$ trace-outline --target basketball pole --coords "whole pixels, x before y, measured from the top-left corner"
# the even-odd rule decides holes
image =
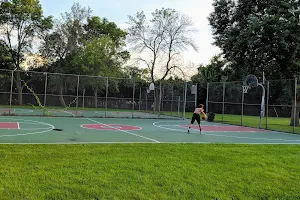
[[[259,129],[260,128],[261,128],[262,123],[262,119],[264,116],[264,110],[265,96],[265,88],[263,84],[259,83],[257,84],[262,87],[263,91],[261,103],[260,119]]]
[[[206,115],[208,112],[208,108],[209,104],[208,106],[209,102],[209,81],[207,84],[207,88],[206,101]]]
[[[263,79],[262,83],[258,83],[258,85],[262,87],[263,91],[261,103],[260,116],[260,121],[259,128],[261,128],[262,122],[262,120],[265,114],[265,92],[266,94],[265,87],[265,74],[263,70]]]
[[[264,71],[263,74],[263,79],[262,83],[258,83],[258,81],[256,77],[257,76],[254,76],[256,80],[255,81],[255,87],[257,86],[261,86],[263,90],[262,98],[261,101],[260,116],[259,129],[261,129],[262,121],[263,116],[264,118],[264,114],[265,108],[264,110],[265,104],[264,106],[265,102],[265,93],[266,93],[264,84],[265,82]],[[242,108],[241,125],[242,125],[243,108],[244,95],[244,91],[243,93],[242,100]],[[252,85],[247,84],[247,77],[251,76],[249,74],[246,78],[246,83],[244,83],[245,85],[252,86]]]

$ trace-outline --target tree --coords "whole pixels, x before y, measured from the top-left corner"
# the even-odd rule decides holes
[[[142,69],[138,67],[134,66],[125,66],[124,69],[124,74],[126,77],[135,79],[138,82],[143,82],[147,80],[148,70],[146,69]]]
[[[275,1],[271,0],[255,1],[241,0],[237,1],[229,0],[215,0],[213,4],[214,10],[209,17],[210,26],[212,26],[215,44],[222,49],[225,59],[231,63],[230,67],[233,71],[235,79],[241,80],[246,74],[254,74],[260,78],[264,70],[267,79],[289,79],[300,75],[300,68],[299,64],[300,54],[300,40],[299,36],[300,32],[300,9],[300,2],[295,0],[288,1],[282,0]],[[299,125],[299,109],[297,109],[297,116],[296,125]],[[292,118],[290,125],[294,125]],[[291,83],[289,87],[294,88]]]
[[[84,24],[84,28],[86,32],[86,39],[88,40],[94,38],[92,37],[97,37],[99,38],[103,36],[109,36],[111,39],[115,44],[116,48],[120,47],[125,46],[125,41],[127,33],[121,29],[117,27],[117,25],[113,22],[107,21],[109,20],[105,18],[101,19],[97,16],[91,16],[93,17],[88,17],[86,26]]]
[[[192,38],[192,34],[196,31],[193,27],[193,24],[187,15],[182,15],[177,11],[173,9],[167,9],[163,8],[159,10],[157,8],[152,14],[152,19],[148,22],[144,13],[145,12],[139,12],[133,16],[129,16],[129,24],[130,26],[127,30],[129,43],[132,44],[132,49],[140,54],[138,61],[144,63],[150,73],[151,82],[160,82],[164,80],[173,72],[178,72],[183,73],[183,69],[179,62],[181,52],[189,48],[191,48],[197,51],[197,47]],[[155,98],[155,104],[154,109],[159,110],[160,104],[159,98]],[[159,97],[159,91],[155,90],[155,97]]]
[[[83,8],[78,4],[73,4],[70,12],[65,12],[57,22],[53,31],[45,37],[45,39],[40,50],[42,54],[47,60],[50,67],[50,72],[60,73],[77,74],[83,74],[83,69],[78,65],[77,60],[80,54],[80,46],[82,45],[85,32],[83,26],[87,19],[90,15],[91,11],[89,8]],[[59,90],[59,96],[61,104],[64,108],[66,105],[63,96],[67,89],[67,85],[72,85],[72,81],[64,76],[52,76],[53,80],[48,82],[55,84],[51,88],[54,90]]]
[[[11,57],[13,61],[14,65],[14,69],[21,70],[20,63],[21,65],[21,59],[24,53],[30,50],[32,43],[33,39],[41,36],[43,32],[49,30],[52,26],[52,16],[46,17],[43,16],[42,8],[38,0],[3,0],[0,5],[0,26],[6,43],[11,51]],[[22,91],[23,87],[21,81],[21,76],[19,71],[16,71],[14,80],[16,84],[18,92],[18,102],[21,106],[22,102]],[[13,43],[16,41],[16,44]]]
[[[186,16],[181,14],[177,11],[173,9],[166,9],[162,8],[161,10],[156,10],[152,14],[152,19],[148,22],[144,13],[145,12],[139,12],[133,16],[129,16],[129,20],[130,28],[127,29],[128,35],[128,40],[132,45],[133,50],[141,54],[138,60],[145,63],[150,73],[151,81],[156,82],[155,72],[162,72],[160,75],[159,80],[164,80],[172,71],[177,70],[181,71],[180,66],[175,61],[182,51],[190,47],[197,51],[197,47],[191,37],[195,30],[192,21]]]
[[[96,16],[87,18],[87,24],[84,25],[85,33],[84,40],[82,48],[81,59],[80,63],[85,72],[83,73],[90,75],[115,77],[122,76],[121,67],[130,57],[129,51],[123,50],[125,46],[125,40],[127,33],[121,29],[117,27],[114,22],[110,22],[105,18],[101,19]],[[101,78],[97,79],[86,79],[85,83],[90,86],[91,86],[94,92],[94,97],[95,107],[97,107],[98,97],[97,99],[98,93],[104,93],[106,89],[106,78]],[[119,92],[118,81],[116,80],[109,79],[108,83],[110,91],[114,91]]]
[[[80,65],[84,72],[84,74],[91,75],[95,75],[103,77],[105,76],[118,77],[121,73],[120,63],[118,61],[116,49],[115,44],[113,40],[111,40],[109,36],[103,36],[100,38],[93,38],[85,42],[81,52],[78,64]],[[95,78],[85,79],[85,84],[91,86],[94,92],[94,97],[95,107],[97,107],[98,92],[103,93],[106,89],[106,79],[98,77],[100,78]],[[115,87],[116,83],[114,82],[109,82],[111,88]]]
[[[215,55],[211,59],[209,64],[205,65],[201,64],[198,68],[198,73],[191,77],[192,82],[197,83],[198,83],[198,91],[200,90],[202,92],[198,92],[198,98],[201,102],[204,102],[206,98],[207,90],[207,83],[212,82],[220,82],[229,80],[231,72],[229,68],[226,67],[226,61],[220,57],[222,56],[220,55]],[[221,84],[213,84],[209,86],[214,88],[212,90],[218,92],[223,90],[219,88],[224,86]],[[215,96],[222,97],[222,93]]]
[[[8,45],[2,40],[0,40],[0,68],[3,69],[13,69],[13,65],[14,65],[12,58],[11,53],[14,54],[15,54],[15,52],[12,48],[11,50]]]
[[[229,69],[225,67],[226,63],[227,62],[223,59],[222,59],[220,55],[215,55],[217,56],[213,56],[208,65],[203,65],[201,64],[198,69],[198,73],[190,78],[194,82],[205,82],[205,84],[208,82],[219,82],[224,80],[225,79],[227,80],[230,75],[230,69]]]

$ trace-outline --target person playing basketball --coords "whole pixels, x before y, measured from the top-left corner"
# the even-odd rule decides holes
[[[204,112],[204,106],[205,105],[201,104],[199,106],[195,108],[191,121],[190,125],[189,126],[188,133],[190,133],[190,129],[192,125],[193,124],[194,124],[195,120],[197,120],[199,127],[200,131],[200,135],[201,133],[202,129],[201,131],[200,118],[200,114],[201,112],[204,116],[203,119],[207,118],[206,117],[206,114]]]

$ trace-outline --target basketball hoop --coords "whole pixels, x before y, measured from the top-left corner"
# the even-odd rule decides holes
[[[197,90],[197,87],[194,85],[192,85],[190,89],[191,89],[191,94],[196,94]]]
[[[242,86],[243,88],[243,93],[247,93],[248,90],[252,88],[249,86]]]
[[[152,82],[149,87],[149,90],[154,90],[155,88],[155,86],[153,82]]]

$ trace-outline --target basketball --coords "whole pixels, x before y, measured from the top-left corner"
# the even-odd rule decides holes
[[[205,114],[202,118],[204,120],[208,119],[207,118]]]

